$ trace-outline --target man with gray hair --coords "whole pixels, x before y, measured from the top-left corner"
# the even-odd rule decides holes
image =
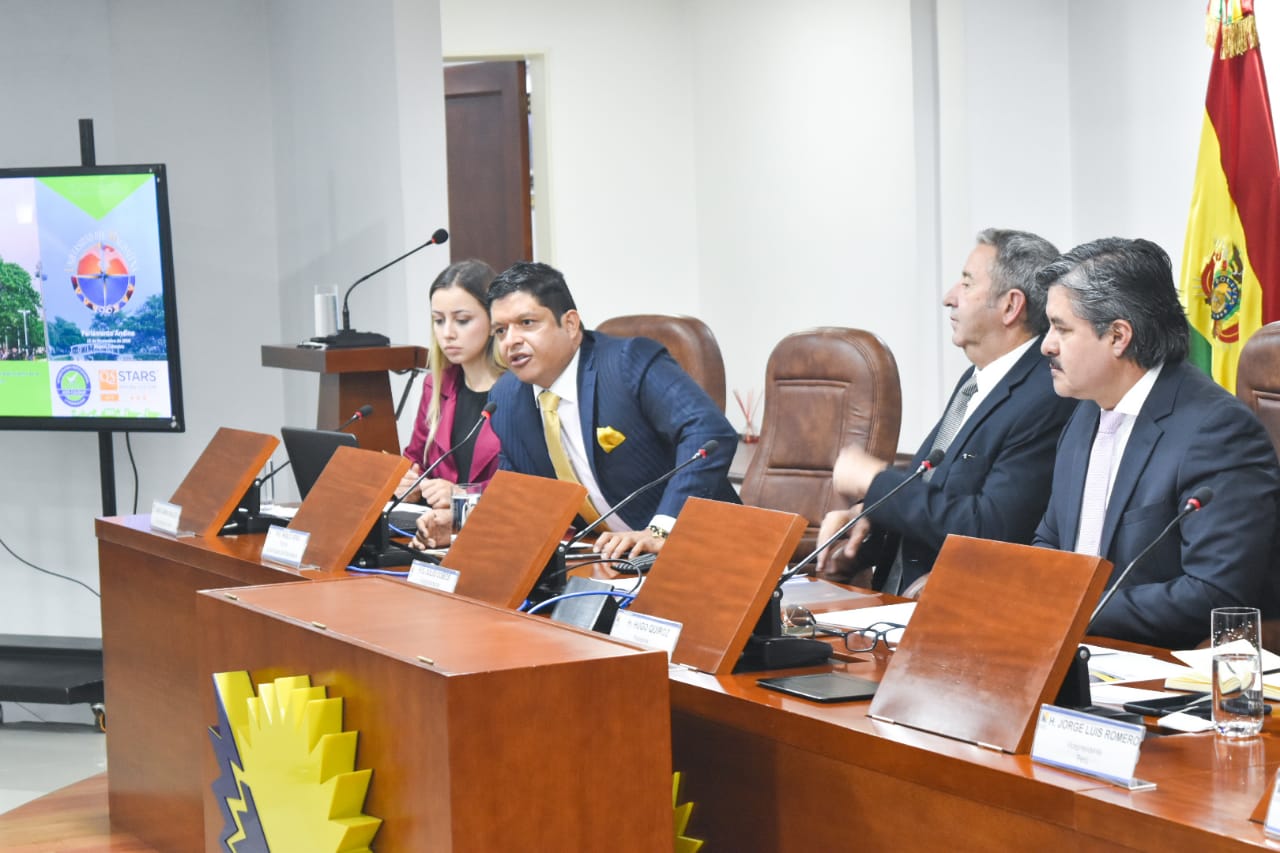
[[[1212,501],[1181,521],[1180,534],[1167,537],[1140,561],[1093,622],[1090,633],[1171,648],[1191,648],[1208,635],[1210,609],[1220,606],[1253,606],[1274,613],[1278,598],[1272,559],[1280,494],[1280,469],[1271,441],[1251,411],[1186,360],[1189,328],[1176,291],[1169,257],[1150,241],[1107,238],[1078,246],[1043,269],[1037,279],[1046,289],[1050,329],[1043,342],[1057,394],[1083,401],[1065,428],[1058,449],[1049,503],[1034,544],[1103,556],[1114,564],[1113,579],[1153,541],[1199,488],[1212,488]]]
[[[1049,497],[1045,485],[1052,468],[1056,441],[1075,404],[1055,395],[1045,360],[1037,345],[1046,328],[1044,290],[1035,283],[1038,270],[1058,255],[1055,246],[1035,234],[991,228],[980,233],[959,279],[946,294],[942,303],[949,309],[953,344],[962,348],[973,366],[961,377],[942,418],[918,450],[909,469],[894,468],[854,446],[844,449],[834,468],[834,488],[854,505],[849,510],[829,513],[823,522],[819,541],[824,541],[866,505],[876,501],[900,484],[936,449],[945,451],[943,460],[927,479],[916,479],[852,529],[848,543],[819,556],[819,574],[849,580],[864,567],[874,567],[870,585],[897,594],[929,572],[946,536],[951,533],[1029,544]]]

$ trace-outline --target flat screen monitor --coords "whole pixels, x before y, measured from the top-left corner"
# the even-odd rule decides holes
[[[177,320],[165,166],[152,165],[0,169],[0,429],[182,432],[184,427]]]

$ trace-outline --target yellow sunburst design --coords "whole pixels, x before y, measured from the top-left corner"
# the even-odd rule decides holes
[[[695,853],[702,847],[705,841],[684,836],[694,806],[692,802],[679,805],[679,792],[682,775],[679,771],[673,774],[672,791],[672,800],[674,816],[675,846],[675,853]]]
[[[308,676],[285,677],[259,686],[259,695],[254,695],[248,672],[215,673],[215,687],[239,756],[239,766],[232,765],[240,799],[226,798],[238,831],[226,839],[227,849],[238,850],[237,842],[246,840],[246,825],[257,821],[266,844],[273,853],[296,851],[303,853],[361,853],[368,850],[382,820],[361,813],[372,773],[371,769],[354,770],[358,731],[342,731],[342,698],[327,698],[324,686],[312,687]],[[256,847],[251,839],[246,847]]]

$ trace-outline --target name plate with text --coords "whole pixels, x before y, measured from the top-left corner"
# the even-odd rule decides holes
[[[406,579],[411,583],[447,593],[453,593],[458,583],[460,572],[446,567],[414,559]]]
[[[299,569],[309,541],[309,532],[301,531],[278,526],[273,526],[268,529],[261,556],[263,560],[274,562]]]
[[[182,509],[181,505],[155,500],[153,504],[150,517],[150,527],[154,530],[177,536],[180,532],[179,528]]]
[[[1045,704],[1041,706],[1031,751],[1033,761],[1084,774],[1134,791],[1155,789],[1155,784],[1136,779],[1134,775],[1145,733],[1143,726],[1088,714],[1083,712]]]
[[[682,629],[682,623],[621,609],[616,615],[610,634],[615,638],[635,643],[644,647],[666,651],[669,657],[673,652]]]

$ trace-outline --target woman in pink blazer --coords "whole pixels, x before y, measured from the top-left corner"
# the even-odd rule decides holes
[[[409,489],[420,474],[468,434],[480,417],[492,385],[504,371],[493,346],[484,294],[495,273],[488,265],[475,259],[452,264],[435,279],[429,290],[433,331],[429,357],[429,373],[424,381],[421,400],[412,438],[403,453],[413,464],[398,490]],[[436,467],[432,477],[424,481],[407,496],[407,500],[425,503],[436,509],[449,509],[453,483],[487,483],[498,468],[499,441],[487,421],[474,438],[462,445]]]

